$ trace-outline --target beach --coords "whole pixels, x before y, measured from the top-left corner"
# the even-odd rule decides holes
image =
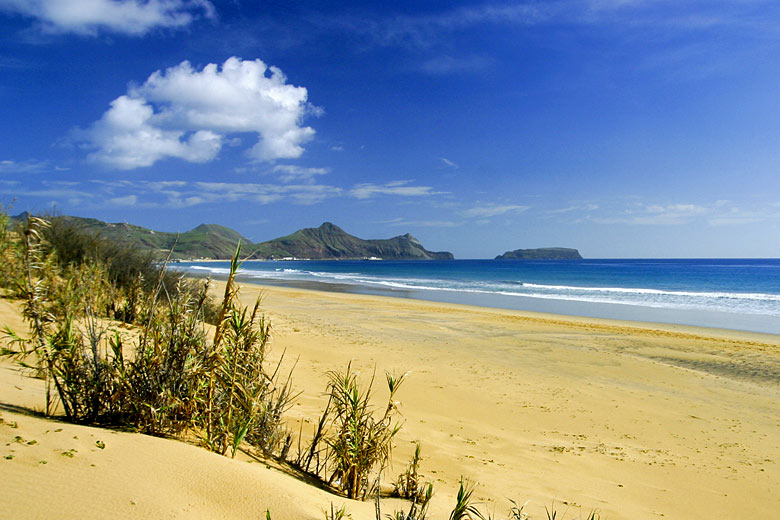
[[[248,306],[262,292],[264,311],[273,323],[272,361],[285,354],[284,370],[294,368],[293,381],[300,394],[288,414],[289,429],[309,440],[324,406],[327,372],[352,364],[366,383],[377,373],[374,395],[378,406],[386,397],[383,372],[409,373],[397,396],[403,421],[393,456],[393,468],[382,477],[386,486],[402,472],[418,439],[422,445],[421,474],[437,486],[429,518],[447,518],[462,475],[478,485],[474,494],[482,511],[502,519],[514,499],[534,518],[544,518],[545,506],[567,511],[566,518],[584,518],[594,508],[606,519],[663,518],[746,518],[771,516],[780,506],[780,337],[775,335],[669,325],[591,319],[375,296],[242,284],[241,299]],[[320,518],[331,503],[345,504],[354,519],[374,518],[374,504],[349,502],[244,456],[231,461],[182,442],[58,423],[35,417],[13,407],[42,409],[42,383],[23,376],[4,358],[0,372],[2,458],[4,480],[11,483],[0,490],[0,505],[9,518],[104,517],[107,510],[115,517],[215,518],[256,518],[268,508],[274,518]],[[0,323],[23,331],[16,307],[4,299],[0,304]],[[382,500],[384,514],[399,504]],[[74,457],[61,454],[75,448]]]

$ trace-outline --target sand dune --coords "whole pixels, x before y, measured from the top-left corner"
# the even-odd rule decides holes
[[[604,518],[734,518],[769,517],[780,509],[780,359],[780,338],[775,336],[575,318],[374,297],[264,287],[264,307],[274,323],[274,357],[285,351],[288,367],[297,358],[295,386],[303,392],[289,413],[290,427],[309,436],[324,404],[325,373],[351,361],[367,380],[375,370],[412,371],[399,393],[405,423],[394,456],[395,468],[384,477],[385,483],[400,472],[418,438],[423,447],[422,473],[437,484],[431,518],[447,517],[461,474],[479,482],[476,493],[485,510],[503,516],[512,497],[537,519],[553,501],[575,518],[596,507]],[[354,518],[373,518],[373,506],[332,496],[261,463],[227,459],[182,442],[58,423],[19,413],[6,406],[2,411],[0,458],[5,485],[0,488],[0,510],[10,518],[60,517],[259,518],[268,507],[275,518],[321,518],[329,503],[345,504]],[[41,408],[43,401],[39,381],[21,377],[5,360],[0,367],[0,401],[6,405]],[[0,300],[0,323],[20,326],[10,303]],[[261,288],[244,285],[241,296],[248,304]],[[384,399],[383,388],[376,386],[376,399]],[[385,502],[383,513],[398,505]]]

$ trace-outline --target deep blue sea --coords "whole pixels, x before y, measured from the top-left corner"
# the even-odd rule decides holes
[[[595,317],[704,326],[780,334],[780,259],[722,259],[612,260],[555,261],[469,260],[439,261],[248,261],[243,264],[238,278],[259,283],[401,297],[503,308]],[[199,276],[227,274],[229,262],[175,263],[174,268]]]

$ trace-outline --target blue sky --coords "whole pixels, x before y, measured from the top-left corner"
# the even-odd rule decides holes
[[[560,0],[521,2],[393,2],[361,3],[176,0],[0,0],[0,198],[13,211],[49,211],[137,224],[164,231],[185,231],[205,222],[226,225],[259,242],[328,220],[363,238],[381,238],[411,232],[430,249],[452,251],[458,258],[483,258],[521,247],[569,246],[590,257],[779,257],[780,245],[780,4],[773,1]]]

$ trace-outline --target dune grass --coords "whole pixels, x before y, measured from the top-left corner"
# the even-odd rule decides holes
[[[305,452],[300,452],[294,463],[297,467],[322,479],[352,499],[365,499],[371,492],[370,473],[378,467],[377,474],[381,472],[387,465],[391,457],[394,439],[400,428],[397,418],[397,405],[394,398],[405,377],[386,373],[385,378],[389,393],[387,404],[382,415],[375,416],[375,411],[370,403],[374,379],[373,375],[367,386],[361,386],[350,362],[343,371],[328,371],[328,401],[311,442]],[[310,464],[316,460],[313,469]]]
[[[207,336],[205,324],[209,304],[208,283],[195,282],[167,272],[164,265],[155,267],[139,255],[116,261],[117,249],[97,235],[83,235],[66,224],[31,216],[14,235],[0,233],[0,251],[12,251],[18,274],[6,286],[21,299],[29,334],[21,335],[6,329],[11,344],[1,352],[16,359],[20,365],[46,381],[45,412],[51,415],[61,406],[67,420],[86,424],[105,423],[131,426],[141,432],[158,435],[174,435],[189,431],[196,433],[210,450],[233,455],[244,440],[266,454],[276,451],[283,436],[282,415],[292,400],[290,376],[282,383],[277,369],[266,371],[265,358],[271,336],[271,324],[260,312],[259,299],[250,311],[239,304],[234,279],[239,263],[240,247],[236,252],[212,341]],[[129,346],[116,327],[117,309],[122,309],[121,318],[135,321],[137,339]]]

